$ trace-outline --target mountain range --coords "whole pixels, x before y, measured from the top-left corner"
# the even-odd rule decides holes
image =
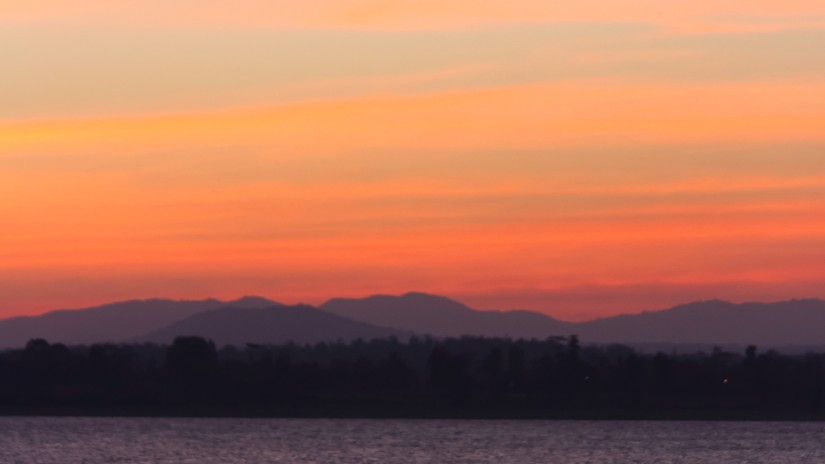
[[[825,347],[825,301],[816,299],[793,300],[769,303],[733,303],[717,300],[690,303],[664,310],[621,315],[582,322],[562,321],[541,313],[523,310],[499,311],[480,311],[445,297],[418,293],[408,293],[400,296],[378,295],[357,299],[334,298],[316,307],[304,305],[288,306],[260,297],[246,297],[232,301],[215,300],[179,301],[164,299],[135,300],[82,309],[53,311],[39,316],[23,316],[0,320],[0,347],[19,347],[34,337],[67,344],[168,342],[180,335],[197,335],[213,339],[218,345],[254,343],[311,343],[394,337],[405,339],[413,335],[441,337],[477,336],[543,339],[552,336],[578,335],[585,343],[746,345],[773,346],[798,345]]]
[[[398,338],[409,338],[413,333],[406,331],[383,327],[357,321],[329,313],[307,305],[277,306],[261,308],[239,308],[231,306],[203,312],[196,314],[139,338],[138,341],[170,344],[179,335],[197,335],[211,339],[218,345],[243,345],[247,343],[281,343],[289,341],[301,344],[335,341],[349,342],[359,338],[367,340],[394,336]]]
[[[164,299],[133,300],[102,305],[91,308],[53,311],[37,316],[21,316],[0,320],[0,346],[7,347],[23,346],[29,339],[42,338],[51,341],[74,345],[89,344],[101,342],[121,342],[131,340],[198,313],[223,307],[248,308],[273,306],[279,304],[270,300],[258,297],[245,297],[240,299],[226,302],[215,299],[192,301],[179,301]]]

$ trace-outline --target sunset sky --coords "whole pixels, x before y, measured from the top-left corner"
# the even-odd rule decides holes
[[[319,303],[331,297],[419,291],[447,295],[481,309],[534,309],[569,321],[659,308],[695,300],[763,301],[825,296],[825,3],[821,0],[577,0],[215,1],[0,0],[0,317],[135,298],[233,298],[256,293],[286,303]]]

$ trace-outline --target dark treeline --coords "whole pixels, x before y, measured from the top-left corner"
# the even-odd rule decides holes
[[[825,419],[825,353],[791,357],[774,352],[760,353],[752,345],[745,353],[671,354],[641,355],[624,346],[581,346],[576,336],[541,341],[470,338],[439,340],[414,338],[405,344],[393,339],[330,344],[228,347],[217,349],[212,342],[196,337],[180,337],[171,346],[110,344],[72,347],[32,339],[24,349],[0,352],[0,414],[323,416],[400,417],[650,418]]]

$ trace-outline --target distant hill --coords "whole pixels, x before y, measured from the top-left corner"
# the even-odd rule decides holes
[[[259,297],[245,297],[238,300],[226,302],[214,299],[187,301],[179,301],[164,299],[132,300],[83,309],[53,311],[37,316],[23,316],[0,320],[0,347],[20,347],[32,338],[43,338],[53,343],[78,344],[89,344],[103,342],[124,342],[161,328],[197,313],[227,306],[251,308],[278,305],[278,303]]]
[[[350,318],[384,326],[438,336],[484,335],[543,339],[549,336],[578,334],[584,342],[637,344],[642,343],[694,344],[701,345],[726,344],[757,344],[769,346],[811,345],[820,346],[825,345],[825,301],[815,299],[795,300],[771,303],[750,303],[736,304],[717,300],[687,304],[661,311],[622,315],[578,323],[561,321],[540,313],[528,311],[479,311],[447,298],[419,293],[410,293],[400,296],[377,295],[361,299],[333,299],[319,306],[324,310]]]
[[[479,311],[446,297],[417,293],[408,293],[400,296],[377,295],[359,299],[333,298],[317,308],[306,306],[284,306],[262,297],[249,297],[227,302],[217,300],[179,301],[157,299],[120,302],[88,309],[55,311],[39,316],[0,320],[0,347],[18,347],[35,337],[68,344],[143,341],[170,342],[176,335],[199,335],[210,338],[220,344],[279,343],[291,340],[300,343],[395,336],[403,339],[413,334],[441,337],[480,336],[543,339],[552,336],[579,335],[583,343],[622,343],[647,349],[671,348],[682,351],[699,346],[743,346],[756,343],[760,348],[783,347],[803,352],[809,347],[825,347],[825,301],[813,299],[737,304],[716,300],[686,304],[660,311],[621,315],[577,323],[561,321],[541,313],[529,311]]]
[[[560,321],[540,313],[520,310],[506,311],[478,311],[445,297],[418,293],[408,293],[400,296],[376,295],[361,299],[334,298],[321,305],[319,309],[348,318],[388,327],[441,337],[456,337],[464,335],[486,336],[490,337],[537,338],[542,339],[552,335],[570,334],[576,324]]]
[[[138,341],[161,343],[170,343],[178,336],[198,335],[213,340],[218,346],[230,344],[243,346],[248,343],[271,344],[278,344],[292,341],[298,344],[341,341],[349,342],[359,338],[366,340],[395,336],[401,339],[409,338],[411,332],[381,327],[363,322],[358,322],[304,305],[295,306],[277,306],[265,308],[242,308],[228,307],[199,313],[142,337]]]
[[[585,341],[632,343],[642,342],[712,344],[807,345],[825,345],[825,301],[814,299],[806,299],[767,303],[747,303],[737,304],[716,300],[680,305],[667,310],[628,315],[622,315],[585,322],[578,325],[578,333]]]

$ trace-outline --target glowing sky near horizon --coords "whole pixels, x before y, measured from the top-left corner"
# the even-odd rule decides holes
[[[765,300],[825,295],[825,1],[552,0],[480,1],[194,1],[0,1],[0,288],[0,317],[144,297],[203,298],[259,294],[287,303],[319,303],[330,297],[422,291],[450,296],[482,309],[532,308],[570,321],[663,307],[698,299]]]

